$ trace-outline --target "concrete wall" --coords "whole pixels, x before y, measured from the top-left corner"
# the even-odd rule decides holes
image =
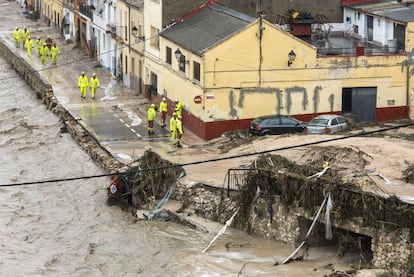
[[[52,86],[47,81],[42,78],[38,72],[33,71],[33,69],[24,59],[17,55],[8,48],[6,43],[1,38],[0,43],[0,54],[10,65],[26,82],[35,92],[38,98],[53,112],[60,118],[61,118],[67,130],[78,143],[97,163],[101,165],[104,170],[111,173],[116,173],[120,166],[120,163],[108,152],[104,150],[105,148],[101,147],[98,141],[93,138],[84,126],[80,125],[73,115],[68,112],[64,107],[60,105],[54,95]]]
[[[62,106],[58,102],[54,95],[52,86],[36,72],[32,68],[26,61],[11,51],[3,40],[0,40],[0,54],[10,65],[27,83],[35,92],[38,98],[53,112],[61,118],[67,130],[83,149],[105,170],[110,173],[119,172],[121,164],[97,142],[84,126],[80,125],[76,119]],[[299,221],[299,217],[310,218],[300,207],[284,207],[277,198],[272,201],[271,210],[267,203],[260,199],[255,205],[251,212],[248,225],[252,234],[292,244],[297,243],[302,231]],[[227,197],[224,189],[211,187],[196,183],[179,183],[173,197],[194,210],[197,215],[224,223],[232,215],[237,208],[236,203]],[[410,229],[403,229],[392,232],[387,232],[385,226],[375,232],[370,231],[372,238],[373,265],[380,267],[405,269],[413,251],[413,247],[410,238]],[[356,230],[360,226],[356,225],[348,228]]]

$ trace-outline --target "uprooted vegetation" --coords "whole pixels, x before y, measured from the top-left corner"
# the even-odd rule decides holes
[[[240,207],[239,217],[235,220],[242,229],[250,230],[249,221],[250,212],[253,207],[256,193],[259,188],[266,203],[275,201],[276,197],[280,199],[280,203],[287,207],[298,206],[313,214],[315,206],[319,206],[330,191],[334,203],[333,214],[335,219],[339,221],[351,221],[357,218],[364,218],[364,225],[376,228],[385,224],[387,228],[393,229],[400,228],[414,228],[414,208],[410,205],[403,202],[395,196],[384,198],[368,192],[362,191],[358,185],[343,180],[336,170],[330,169],[319,178],[307,178],[316,172],[320,172],[323,160],[317,159],[306,165],[300,165],[278,155],[263,155],[251,164],[250,169],[245,176],[245,184],[241,189],[237,200]]]
[[[407,164],[407,168],[403,171],[403,174],[405,182],[409,183],[414,184],[414,165],[412,162],[411,164]]]
[[[129,203],[135,208],[151,208],[150,206],[157,200],[162,198],[166,194],[170,187],[176,183],[179,176],[185,174],[184,169],[183,168],[164,159],[162,159],[160,155],[148,149],[141,157],[129,166],[127,171],[118,176],[118,181],[120,188],[121,194],[115,196],[116,202],[121,203],[127,198]],[[114,198],[113,194],[111,197]]]

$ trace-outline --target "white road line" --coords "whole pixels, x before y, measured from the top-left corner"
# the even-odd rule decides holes
[[[135,131],[135,130],[131,128],[129,124],[125,123],[125,121],[123,119],[119,118],[119,116],[117,114],[113,113],[114,117],[118,118],[120,122],[124,123],[124,125],[128,128],[134,133],[138,136],[137,137],[141,138],[141,135]]]

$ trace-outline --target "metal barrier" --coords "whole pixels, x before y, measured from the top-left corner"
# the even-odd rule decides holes
[[[261,177],[262,179],[263,174],[267,174],[264,176],[267,180],[273,173],[267,170],[263,170],[247,168],[230,168],[227,172],[224,183],[227,184],[227,197],[230,198],[231,192],[233,192],[237,191],[246,184],[246,180],[248,180],[248,174],[252,171],[258,172],[260,174],[258,175],[254,175],[260,179]],[[258,182],[260,182],[259,179]],[[258,186],[260,186],[259,183]]]
[[[245,179],[246,174],[252,169],[249,168],[229,168],[227,172],[225,179],[225,183],[227,183],[227,197],[231,198],[230,197],[231,190],[232,191],[237,191],[241,187],[244,185]]]

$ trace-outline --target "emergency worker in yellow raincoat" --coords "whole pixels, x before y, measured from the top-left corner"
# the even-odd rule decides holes
[[[148,124],[148,134],[154,134],[154,122],[156,115],[156,113],[155,104],[151,104],[147,112]]]
[[[96,90],[99,86],[100,88],[100,82],[98,78],[96,77],[96,73],[93,73],[92,77],[90,78],[89,85],[90,86],[92,99],[96,98],[95,97]]]
[[[56,43],[53,43],[53,46],[51,47],[50,52],[52,59],[52,64],[56,65],[57,61],[57,56],[60,55],[60,50],[58,46],[57,47]]]
[[[86,76],[84,71],[83,70],[78,80],[78,86],[80,90],[81,98],[86,99],[86,94],[87,88],[89,84],[88,83],[88,77]]]
[[[22,38],[24,48],[26,48],[26,42],[30,36],[30,34],[29,30],[25,27],[21,34],[21,40]]]
[[[32,50],[34,46],[34,44],[33,40],[29,37],[26,42],[27,56],[30,57],[31,57]]]
[[[20,46],[20,40],[21,34],[18,27],[16,27],[14,32],[13,35],[15,41],[15,45],[18,49]]]
[[[171,118],[170,119],[170,124],[171,140],[174,145],[176,144],[177,132],[177,114],[175,113],[173,113]]]
[[[49,49],[46,44],[47,43],[44,43],[41,49],[41,61],[42,65],[46,65],[48,54],[49,56]]]
[[[182,123],[181,119],[183,118],[181,116],[177,116],[176,123],[176,143],[177,147],[182,147],[181,142],[182,135],[183,135]]]
[[[165,127],[166,116],[168,111],[168,105],[164,96],[162,99],[162,100],[159,105],[159,110],[161,114],[161,126],[164,127]]]
[[[41,51],[43,44],[43,43],[42,39],[38,36],[35,42],[37,48],[37,52],[39,57],[41,56]]]

